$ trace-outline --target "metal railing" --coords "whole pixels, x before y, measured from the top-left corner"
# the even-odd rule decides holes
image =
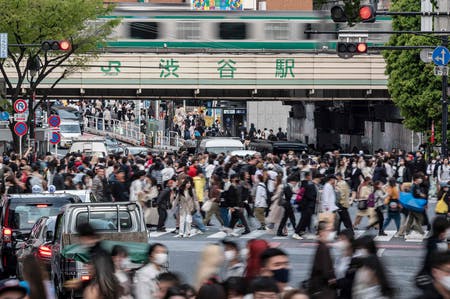
[[[131,121],[122,121],[114,119],[110,120],[107,120],[93,116],[86,116],[84,119],[84,131],[94,134],[103,136],[107,135],[115,138],[120,141],[136,145],[143,145],[159,149],[164,149],[177,150],[182,145],[183,141],[179,136],[178,132],[170,131],[166,135],[164,131],[152,131],[145,133],[141,132],[141,129],[139,125]]]

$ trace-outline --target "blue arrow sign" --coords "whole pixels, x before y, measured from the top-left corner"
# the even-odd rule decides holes
[[[432,59],[434,63],[438,66],[442,66],[447,65],[450,60],[450,52],[447,48],[442,46],[439,46],[435,48],[432,53]]]
[[[8,112],[4,111],[0,113],[0,120],[3,121],[8,121],[10,116]]]

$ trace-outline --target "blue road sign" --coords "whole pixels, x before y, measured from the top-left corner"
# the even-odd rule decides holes
[[[52,144],[57,144],[61,141],[61,137],[59,132],[52,132],[51,139],[48,141]]]
[[[51,115],[48,119],[48,124],[52,127],[58,127],[60,124],[61,120],[59,116],[57,115]]]
[[[17,122],[14,127],[14,131],[18,136],[22,136],[26,134],[28,129],[27,124],[23,122]]]
[[[450,60],[450,52],[447,48],[442,46],[439,46],[435,48],[432,53],[432,59],[434,63],[438,66],[442,66],[447,65]]]
[[[8,112],[4,111],[0,113],[0,120],[3,121],[8,121],[10,116]]]
[[[6,33],[0,33],[0,58],[3,59],[8,57],[8,34]]]

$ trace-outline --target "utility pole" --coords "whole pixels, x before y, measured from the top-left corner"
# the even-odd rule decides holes
[[[442,139],[441,150],[443,157],[447,157],[448,155],[448,145],[447,135],[448,113],[448,96],[447,92],[448,86],[448,75],[447,71],[443,71],[442,82]],[[448,36],[443,36],[442,39],[442,46],[447,48],[448,44]]]

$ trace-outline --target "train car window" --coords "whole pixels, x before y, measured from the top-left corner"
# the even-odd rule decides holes
[[[282,23],[279,22],[275,23],[266,23],[264,28],[265,32],[265,35],[266,39],[271,40],[288,40],[289,38],[289,24],[287,23]]]
[[[177,39],[188,40],[193,40],[200,39],[200,23],[196,22],[177,22]]]
[[[230,22],[226,22],[222,23],[219,23],[219,38],[222,39],[230,39],[235,40],[246,39],[247,37],[247,24],[242,22],[238,23]]]
[[[158,30],[159,24],[156,22],[130,22],[130,37],[136,39],[158,39],[159,35],[159,31]]]

